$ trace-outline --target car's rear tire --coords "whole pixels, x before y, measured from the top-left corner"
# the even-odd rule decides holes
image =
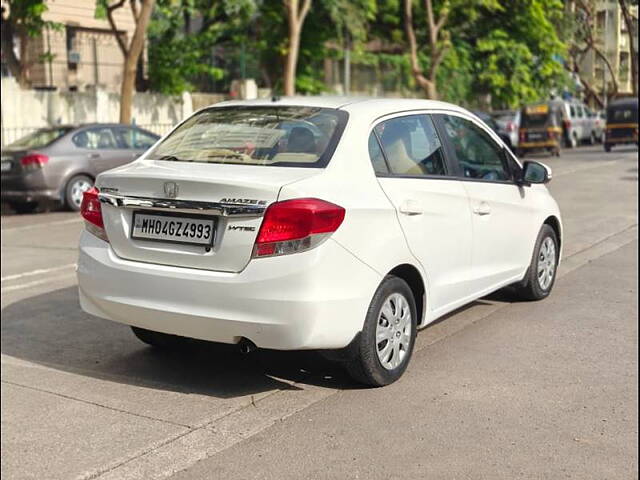
[[[64,193],[64,201],[65,207],[72,211],[79,211],[81,206],[82,198],[82,194],[87,190],[93,186],[93,181],[88,175],[76,175],[67,182]]]
[[[604,143],[604,149],[606,153],[611,152],[612,146],[610,143]]]
[[[345,366],[352,378],[361,383],[376,387],[387,385],[399,379],[406,369],[411,357],[415,342],[417,326],[417,312],[414,296],[408,284],[401,278],[391,275],[384,278],[373,297],[368,310],[362,331],[353,343]]]
[[[546,224],[542,226],[537,238],[530,265],[524,279],[520,283],[515,286],[516,292],[519,297],[525,300],[540,300],[547,297],[552,291],[557,275],[557,267],[559,259],[559,247],[557,235],[552,227]]]
[[[171,349],[179,346],[184,339],[178,336],[131,326],[131,329],[136,337],[142,342],[159,349]]]
[[[8,203],[12,210],[19,214],[26,214],[33,213],[38,207],[40,203],[33,201],[29,202],[8,202]]]

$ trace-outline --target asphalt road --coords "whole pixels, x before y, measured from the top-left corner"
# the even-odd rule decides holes
[[[75,214],[60,212],[2,216],[1,421],[1,476],[8,479],[120,479],[299,478],[560,479],[637,479],[638,416],[637,231],[638,150],[616,150],[607,156],[597,147],[580,149],[546,161],[555,171],[550,187],[562,209],[565,227],[564,260],[553,296],[539,303],[514,303],[502,292],[477,302],[420,331],[414,357],[405,377],[390,387],[372,390],[358,388],[338,369],[312,353],[259,352],[243,357],[230,348],[202,343],[189,350],[161,355],[139,343],[124,326],[87,316],[79,310],[75,285],[76,243],[82,224]]]

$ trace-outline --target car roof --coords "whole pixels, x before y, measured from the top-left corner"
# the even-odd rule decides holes
[[[444,102],[420,99],[359,97],[339,96],[294,96],[292,97],[280,97],[251,100],[239,100],[227,101],[214,104],[207,108],[242,106],[248,107],[253,106],[294,106],[328,108],[344,110],[354,114],[363,114],[375,118],[403,111],[420,110],[450,110],[465,113],[470,112],[458,106]]]

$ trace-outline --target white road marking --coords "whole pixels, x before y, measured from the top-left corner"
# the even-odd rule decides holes
[[[67,224],[78,223],[82,221],[82,218],[74,218],[71,219],[56,221],[28,225],[13,227],[3,228],[1,231],[3,232],[16,231],[37,228],[42,227],[46,227],[58,225],[63,225]]]
[[[48,277],[46,279],[38,280],[21,284],[2,287],[0,290],[3,293],[24,289],[41,285],[49,283],[53,281],[71,278],[75,278],[75,275],[71,273],[67,274],[61,275],[58,276]]]
[[[74,264],[68,264],[60,266],[50,268],[42,269],[38,269],[31,271],[18,274],[8,275],[0,279],[2,282],[20,279],[26,277],[45,274],[62,270],[68,269],[76,266],[75,262]]]

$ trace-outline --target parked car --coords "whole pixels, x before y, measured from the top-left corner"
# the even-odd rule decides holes
[[[544,185],[552,177],[549,168],[537,162],[520,163],[495,133],[468,111],[450,104],[425,100],[320,98],[306,97],[222,103],[196,113],[133,163],[99,174],[94,188],[85,192],[81,212],[87,226],[80,239],[77,273],[81,308],[90,314],[130,325],[138,339],[160,349],[175,344],[178,336],[239,345],[244,352],[256,347],[282,350],[319,349],[342,359],[355,380],[379,387],[397,380],[407,368],[418,329],[467,303],[510,284],[525,299],[543,299],[552,291],[562,247],[562,230],[559,208]]]
[[[157,141],[159,136],[137,127],[119,124],[88,124],[79,126],[67,125],[42,128],[10,144],[1,150],[1,198],[19,213],[27,213],[35,210],[39,202],[45,200],[61,201],[70,210],[79,210],[83,192],[91,187],[96,176],[103,171],[131,162]]]
[[[519,131],[521,119],[521,114],[520,110],[515,111],[501,112],[495,115],[494,118],[498,126],[501,138],[509,140],[505,142],[514,152],[518,146],[519,138]]]
[[[606,130],[604,148],[606,152],[610,152],[613,145],[630,144],[638,144],[638,97],[631,97],[629,98],[622,98],[611,101],[607,107]]]
[[[586,142],[590,144],[596,143],[596,134],[594,130],[592,120],[588,115],[588,110],[584,103],[578,100],[556,100],[562,105],[563,115],[563,131],[564,147],[569,148],[575,148],[580,144]]]
[[[597,142],[604,143],[604,137],[606,121],[606,112],[601,110],[599,111],[593,111],[589,110],[589,117],[592,123],[592,130],[594,135]]]

